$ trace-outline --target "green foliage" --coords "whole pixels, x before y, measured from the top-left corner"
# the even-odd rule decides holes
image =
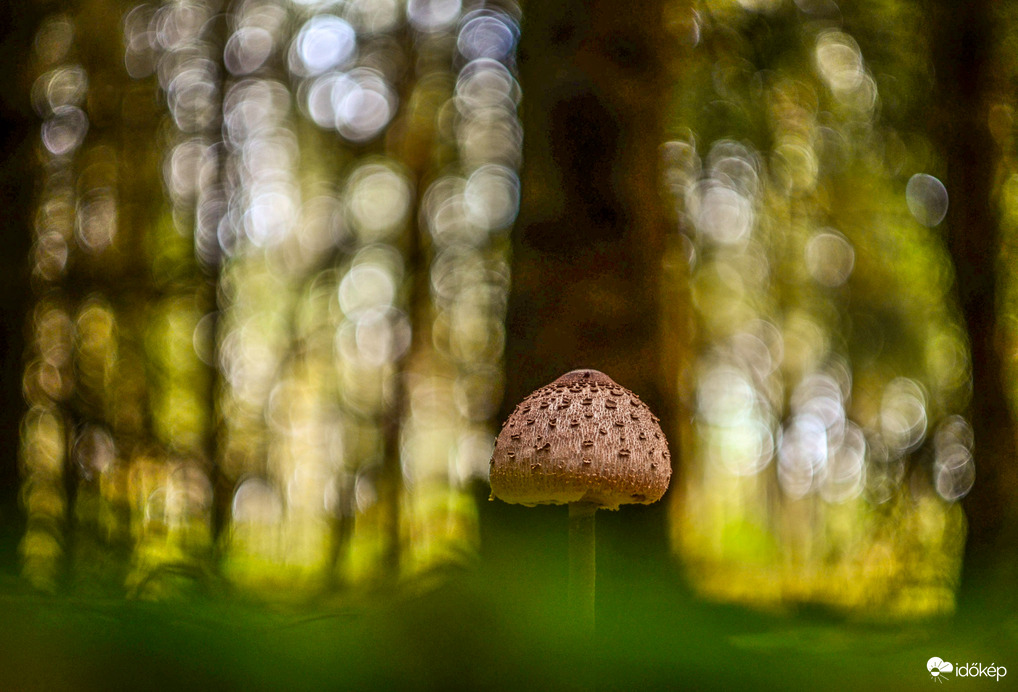
[[[0,603],[6,616],[0,631],[0,658],[6,685],[14,689],[83,690],[118,689],[318,689],[403,690],[490,689],[494,690],[773,689],[930,689],[924,662],[935,655],[954,661],[1011,662],[1018,651],[1018,620],[999,604],[1012,596],[1005,589],[986,591],[983,604],[951,617],[896,626],[847,620],[821,608],[762,612],[702,601],[682,586],[671,563],[645,541],[632,541],[640,522],[622,524],[623,513],[605,517],[600,528],[597,633],[589,642],[571,628],[565,608],[565,512],[493,506],[483,525],[490,527],[484,561],[474,569],[445,574],[440,586],[416,593],[353,593],[339,601],[323,600],[270,608],[215,591],[158,601],[39,596],[8,579],[0,585]]]

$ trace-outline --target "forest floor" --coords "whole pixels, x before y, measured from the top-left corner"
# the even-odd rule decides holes
[[[609,521],[599,536],[597,630],[591,638],[573,630],[565,608],[565,512],[537,510],[535,520],[508,530],[483,530],[481,555],[473,565],[437,575],[422,589],[311,599],[295,607],[220,591],[154,602],[70,590],[54,596],[33,592],[10,570],[0,576],[0,690],[234,689],[253,690],[645,690],[649,689],[748,690],[896,690],[931,689],[927,661],[935,656],[957,664],[980,664],[984,674],[978,677],[943,676],[956,689],[993,684],[995,689],[1018,688],[1018,612],[996,604],[1014,602],[1012,589],[999,584],[964,602],[952,616],[908,622],[875,623],[812,607],[766,612],[700,600],[683,583],[678,565],[626,536],[631,526]],[[990,665],[1008,669],[999,681],[984,675]],[[562,530],[541,535],[561,518]],[[498,520],[519,515],[498,509]]]

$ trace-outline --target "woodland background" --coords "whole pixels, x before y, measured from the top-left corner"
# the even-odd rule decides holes
[[[1016,665],[1015,314],[1017,15],[1006,3],[800,0],[616,3],[486,3],[439,0],[323,2],[77,0],[2,7],[3,214],[0,523],[5,622],[0,625],[0,658],[14,689],[173,686],[543,687],[798,686],[822,671],[825,688],[924,686],[927,658]],[[572,631],[564,610],[565,511],[517,508],[487,501],[486,466],[497,425],[526,393],[576,367],[597,367],[642,396],[661,417],[676,459],[673,487],[663,502],[600,517],[598,632],[593,643]]]

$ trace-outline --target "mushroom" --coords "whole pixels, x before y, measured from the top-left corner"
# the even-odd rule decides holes
[[[569,594],[572,611],[588,632],[594,625],[595,546],[594,515],[597,509],[617,510],[622,504],[650,504],[659,500],[668,488],[671,474],[670,454],[658,420],[638,396],[597,370],[585,369],[571,371],[527,396],[508,417],[496,441],[490,465],[491,495],[508,503],[530,506],[541,504],[567,504],[569,508]]]

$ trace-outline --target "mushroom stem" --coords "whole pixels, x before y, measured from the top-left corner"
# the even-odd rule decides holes
[[[595,616],[595,520],[596,504],[583,502],[569,503],[569,579],[568,590],[570,610],[580,630],[587,633],[593,632]]]

